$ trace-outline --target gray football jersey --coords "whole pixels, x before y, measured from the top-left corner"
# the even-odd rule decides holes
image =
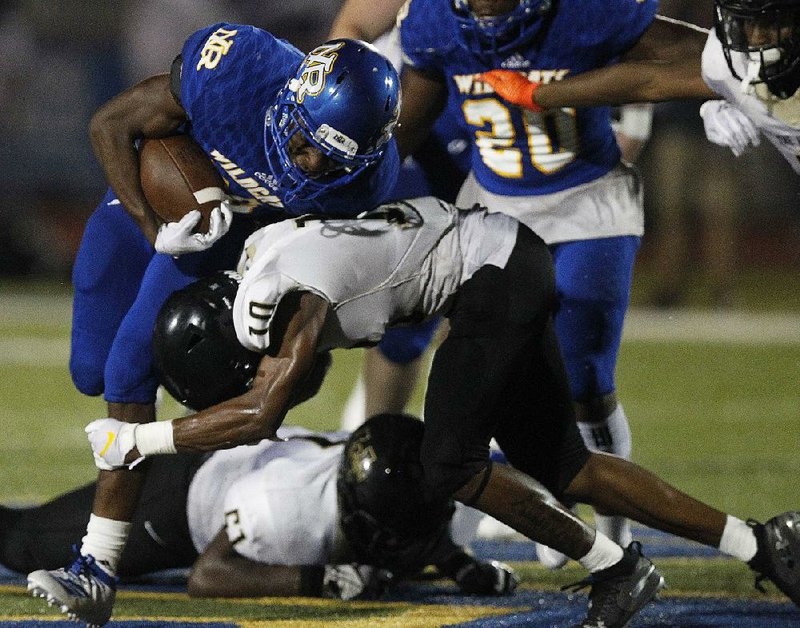
[[[504,267],[516,239],[517,221],[502,215],[490,215],[484,210],[462,211],[431,196],[384,205],[355,219],[324,219],[304,217],[271,225],[256,232],[248,239],[239,265],[242,281],[234,303],[234,323],[240,343],[253,350],[264,351],[269,347],[269,329],[277,306],[286,294],[296,291],[309,291],[326,299],[332,306],[334,315],[329,317],[318,346],[320,350],[361,346],[378,342],[389,326],[420,322],[445,311],[458,287],[486,262]]]

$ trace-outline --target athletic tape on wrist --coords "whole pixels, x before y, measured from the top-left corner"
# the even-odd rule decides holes
[[[137,425],[135,433],[135,441],[137,449],[142,456],[147,456],[157,454],[168,454],[177,452],[174,442],[172,421],[162,421],[158,422]]]

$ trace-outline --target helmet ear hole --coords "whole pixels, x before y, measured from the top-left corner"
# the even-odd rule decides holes
[[[188,337],[186,345],[186,349],[187,353],[191,353],[191,352],[204,338],[198,333],[193,334],[188,334]]]

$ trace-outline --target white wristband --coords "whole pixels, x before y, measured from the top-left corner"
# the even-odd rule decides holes
[[[142,456],[147,456],[158,454],[177,453],[173,438],[173,431],[172,420],[142,424],[137,424],[135,432],[135,441],[137,449]]]

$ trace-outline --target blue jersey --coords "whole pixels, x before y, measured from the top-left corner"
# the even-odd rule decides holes
[[[397,175],[399,160],[394,139],[390,142],[382,159],[352,182],[310,201],[294,200],[287,206],[271,183],[272,178],[265,153],[265,142],[271,144],[273,140],[265,123],[266,111],[275,104],[278,93],[297,70],[304,56],[297,48],[261,29],[245,25],[220,23],[201,29],[188,38],[183,46],[180,88],[180,102],[190,118],[189,132],[212,160],[229,186],[229,193],[248,201],[260,211],[278,208],[290,214],[298,215],[310,212],[352,216],[386,201]]]
[[[472,167],[480,184],[492,193],[513,196],[548,194],[589,182],[605,174],[619,162],[620,155],[611,126],[611,111],[606,107],[563,108],[534,113],[509,104],[496,96],[490,86],[476,79],[481,72],[499,68],[518,70],[534,81],[549,82],[610,64],[633,45],[654,19],[658,0],[559,0],[555,9],[543,18],[541,30],[533,40],[507,56],[493,59],[472,54],[463,41],[452,8],[452,0],[411,0],[407,12],[400,23],[401,42],[405,61],[421,71],[439,76],[446,82],[448,93],[447,115],[456,116],[474,141]]]

